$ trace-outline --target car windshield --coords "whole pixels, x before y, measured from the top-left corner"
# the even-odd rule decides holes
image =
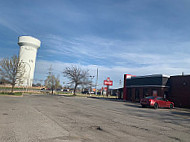
[[[155,99],[155,96],[149,96],[147,97],[145,98],[147,99]]]
[[[160,100],[165,101],[165,99],[161,97],[158,97],[157,100]]]

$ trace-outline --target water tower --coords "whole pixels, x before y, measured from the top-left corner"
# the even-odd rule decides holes
[[[20,86],[28,86],[26,87],[32,86],[34,74],[35,69],[35,65],[36,59],[37,51],[41,44],[41,41],[33,37],[29,36],[20,36],[18,39],[18,45],[20,46],[20,50],[19,57],[21,63],[22,61],[25,66],[25,73],[23,77],[23,83],[21,84],[18,85]]]

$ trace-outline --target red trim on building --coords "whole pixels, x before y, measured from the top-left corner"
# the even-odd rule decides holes
[[[127,74],[124,74],[124,80],[123,93],[123,100],[126,100],[127,98],[127,97],[126,94],[127,96],[126,92],[126,88],[127,90],[126,85],[126,78]]]
[[[128,99],[127,96],[127,91],[126,82],[127,78],[136,77],[135,75],[128,74],[124,74],[124,82],[123,86],[124,84],[123,89],[123,100],[127,100]]]

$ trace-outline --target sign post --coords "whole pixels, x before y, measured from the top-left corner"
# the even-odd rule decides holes
[[[113,81],[109,79],[111,78],[107,77],[107,80],[104,80],[104,85],[108,85],[107,86],[106,96],[108,97],[109,86],[112,86],[113,85]]]

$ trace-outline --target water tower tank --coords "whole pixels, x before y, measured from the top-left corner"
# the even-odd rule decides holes
[[[36,59],[37,51],[41,44],[40,40],[37,39],[33,37],[29,36],[20,36],[18,39],[18,45],[20,46],[20,50],[19,57],[21,63],[22,61],[25,66],[25,73],[23,77],[23,83],[19,84],[19,86],[32,86],[34,74],[35,69],[35,65]]]

